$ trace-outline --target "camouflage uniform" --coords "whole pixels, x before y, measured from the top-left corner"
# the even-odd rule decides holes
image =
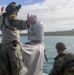
[[[7,15],[5,19],[5,22],[2,26],[2,50],[0,50],[1,52],[1,57],[0,58],[1,58],[0,62],[1,60],[0,64],[1,63],[0,67],[0,71],[2,70],[2,72],[0,72],[0,74],[1,75],[23,75],[21,74],[22,64],[22,53],[20,45],[19,41],[20,43],[20,30],[23,30],[27,28],[27,22],[22,20],[16,19],[18,18],[14,15],[8,14]],[[4,74],[1,74],[2,73]]]
[[[56,58],[55,56],[54,63],[53,67],[49,74],[50,75],[62,75],[61,69],[62,69],[64,62],[64,56],[67,54],[59,54]]]
[[[68,53],[64,58],[64,68],[63,66],[64,71],[63,75],[74,75],[74,53],[72,52],[73,53]]]

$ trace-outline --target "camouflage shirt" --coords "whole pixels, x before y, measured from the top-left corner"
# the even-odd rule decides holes
[[[49,74],[50,75],[62,75],[61,69],[62,69],[64,62],[64,56],[67,54],[60,54],[54,58],[54,64],[52,69]]]
[[[24,21],[17,18],[17,16],[9,14],[7,14],[6,18],[5,16],[4,24],[2,26],[2,43],[7,43],[13,41],[11,40],[15,40],[20,41],[20,30],[28,29],[27,28],[27,21]]]

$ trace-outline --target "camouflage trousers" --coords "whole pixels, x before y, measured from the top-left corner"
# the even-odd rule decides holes
[[[18,43],[16,47],[12,45],[14,44],[10,43],[7,43],[9,44],[2,44],[2,49],[0,49],[0,75],[22,75],[21,71],[23,66],[21,65],[23,65],[22,62],[22,51],[20,46]],[[0,45],[0,47],[1,47],[1,46]]]

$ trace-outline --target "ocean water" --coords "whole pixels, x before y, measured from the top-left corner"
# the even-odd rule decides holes
[[[61,42],[61,41],[65,43],[66,43],[67,47],[67,51],[70,52],[74,52],[74,36],[45,36],[44,39],[45,46],[45,50],[48,61],[47,63],[46,60],[45,60],[43,68],[43,72],[48,74],[50,71],[53,65],[54,59],[54,58],[57,54],[55,47],[55,46],[57,42]],[[28,37],[22,36],[21,37],[21,42],[27,42],[28,41],[27,38]]]
[[[50,71],[53,65],[54,59],[54,58],[57,54],[55,47],[55,46],[57,42],[61,42],[61,41],[65,43],[66,43],[67,47],[67,51],[70,52],[74,52],[74,36],[45,36],[44,39],[45,46],[45,50],[48,61],[47,63],[46,60],[44,61],[43,72],[48,74]],[[27,37],[25,36],[21,36],[21,42],[28,42]],[[0,38],[1,38],[1,37],[0,36]]]

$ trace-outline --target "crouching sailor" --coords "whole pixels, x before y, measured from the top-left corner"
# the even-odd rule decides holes
[[[44,41],[43,43],[44,39],[44,29],[41,22],[37,21],[33,23],[32,23],[29,28],[28,33],[28,39],[31,41],[27,43],[22,46],[23,52],[23,64],[24,66],[22,71],[23,73],[23,75],[42,75],[43,64],[44,60],[44,47],[45,49],[44,45]]]

